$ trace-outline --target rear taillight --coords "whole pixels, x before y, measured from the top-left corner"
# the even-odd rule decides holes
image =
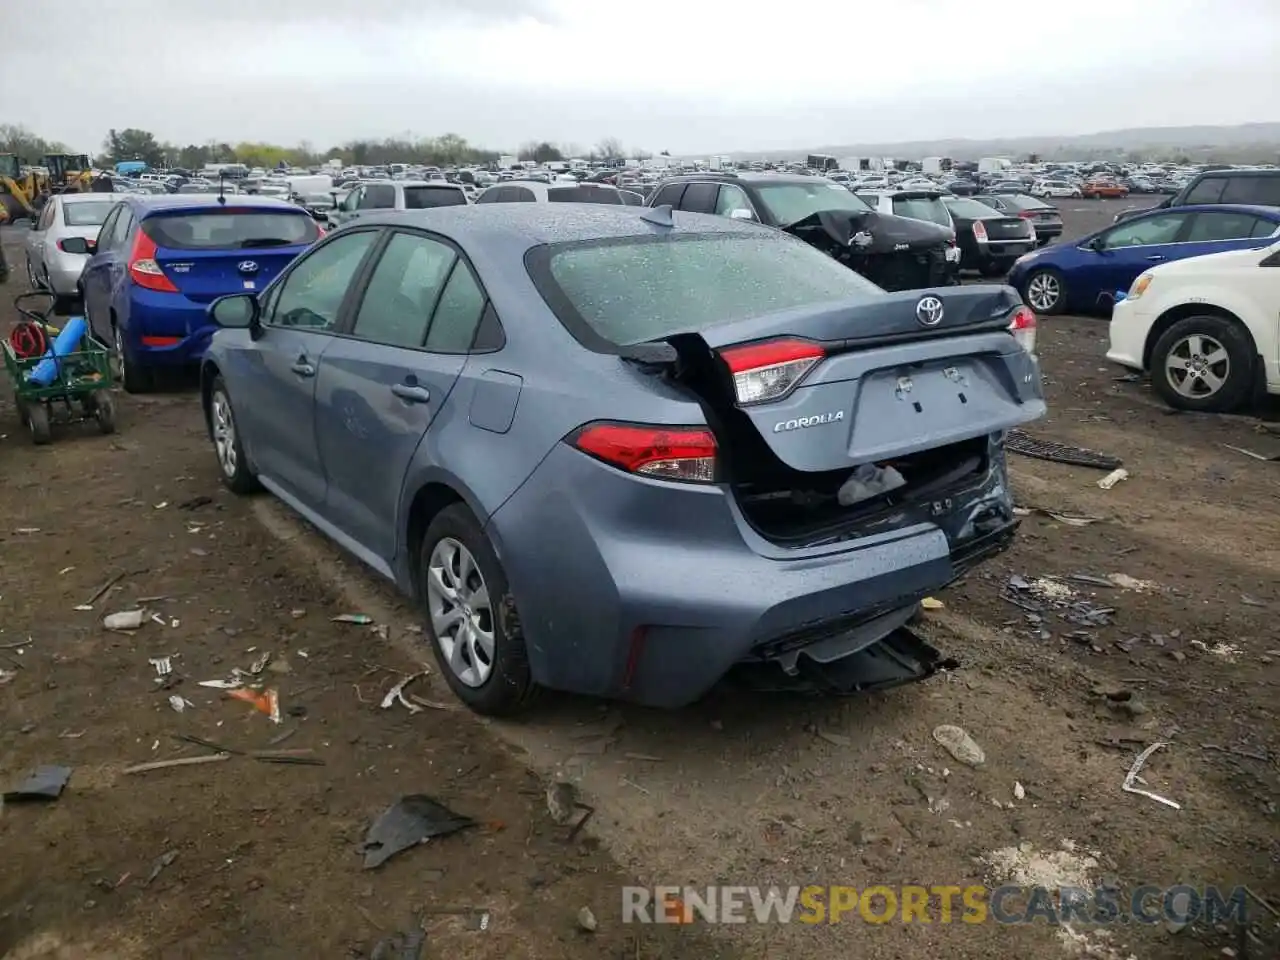
[[[1035,219],[1037,216],[1037,212],[1030,210],[1025,210],[1019,212],[1018,216],[1024,219]]]
[[[980,243],[984,243],[988,241],[988,235],[984,224],[978,220],[974,220],[972,230],[975,240]]]
[[[177,288],[165,274],[154,258],[158,248],[154,241],[140,229],[129,257],[128,269],[132,282],[145,289],[160,292],[178,292]]]
[[[664,480],[705,483],[714,482],[717,448],[714,436],[706,427],[666,426],[600,422],[586,425],[574,433],[570,439],[571,444],[584,453],[624,471]]]
[[[1029,353],[1035,354],[1037,328],[1037,321],[1035,313],[1029,308],[1025,306],[1020,306],[1013,312],[1009,326],[1009,331],[1022,347]]]
[[[736,400],[740,405],[776,400],[787,394],[806,374],[824,358],[825,350],[814,342],[798,339],[780,339],[725,348],[719,353],[732,374]]]

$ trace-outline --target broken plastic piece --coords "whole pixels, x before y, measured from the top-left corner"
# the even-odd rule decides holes
[[[933,739],[942,746],[958,761],[972,767],[981,766],[985,761],[985,753],[972,737],[964,729],[954,725],[939,725],[932,732]]]
[[[1122,787],[1123,791],[1143,796],[1176,810],[1181,810],[1180,804],[1172,800],[1150,791],[1135,786],[1140,771],[1147,760],[1156,750],[1170,745],[1166,742],[1156,742],[1149,746],[1140,753],[1126,775]]]
[[[187,707],[195,706],[191,702],[178,695],[171,695],[168,702],[174,711],[180,713],[184,712]]]
[[[425,842],[434,837],[444,836],[475,825],[472,819],[455,813],[429,796],[423,795],[407,795],[388,808],[369,828],[363,845],[364,869],[376,868],[397,853]]]
[[[347,623],[361,625],[368,625],[374,623],[373,618],[365,614],[342,614],[332,618],[331,622],[342,623]]]
[[[72,772],[72,768],[58,765],[40,765],[28,777],[11,790],[4,793],[2,798],[6,802],[41,801],[57,799],[66,785]]]
[[[246,702],[252,706],[258,711],[266,715],[275,723],[281,723],[278,692],[273,688],[261,692],[240,688],[227,692],[228,697]]]
[[[109,630],[135,630],[140,628],[148,617],[145,610],[138,609],[110,614],[103,619],[103,626]]]
[[[921,605],[924,610],[935,611],[945,609],[944,602],[933,597],[926,597],[921,600]]]
[[[1117,468],[1097,482],[1097,486],[1104,490],[1110,490],[1118,483],[1129,478],[1129,472],[1122,468]]]
[[[874,464],[861,464],[855,470],[853,474],[837,491],[837,500],[841,506],[849,506],[902,487],[906,482],[901,473],[892,467],[880,467]]]

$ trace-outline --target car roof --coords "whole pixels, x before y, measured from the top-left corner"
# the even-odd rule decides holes
[[[123,201],[139,208],[140,212],[151,213],[188,208],[220,209],[224,204],[219,203],[217,193],[145,195],[126,194],[127,200]],[[250,207],[257,208],[306,212],[296,205],[284,200],[252,194],[237,193],[228,195],[227,203],[232,204],[239,209]]]
[[[673,175],[662,180],[661,184],[698,181],[703,182],[711,181],[718,182],[756,184],[799,183],[832,182],[823,177],[805,175],[770,172],[747,171],[726,173],[726,172],[711,172]]]
[[[865,190],[858,190],[854,193],[863,193],[891,197],[904,194],[916,196],[923,195],[935,195],[940,197],[945,195],[946,191],[939,187],[932,189],[924,187],[912,188],[892,188],[873,188]]]
[[[358,221],[360,225],[381,224],[415,227],[439,232],[466,246],[471,243],[483,245],[490,242],[516,243],[525,249],[543,244],[653,236],[658,230],[677,234],[753,234],[776,235],[774,231],[751,222],[712,215],[679,211],[671,213],[674,227],[656,226],[641,218],[653,214],[650,208],[626,205],[493,203],[369,214]]]
[[[1172,209],[1179,213],[1207,212],[1234,213],[1256,216],[1265,219],[1280,222],[1280,207],[1255,204],[1194,204],[1192,205],[1180,205]],[[1143,212],[1143,216],[1171,212],[1166,207]],[[1121,223],[1126,223],[1138,218],[1134,217]]]
[[[105,194],[101,192],[95,192],[91,193],[66,193],[53,195],[55,199],[61,200],[64,203],[74,203],[110,200],[112,199],[112,194]]]
[[[391,183],[399,185],[405,188],[413,187],[444,188],[459,190],[463,189],[461,185],[442,180],[405,180],[403,181],[391,181]]]
[[[1280,176],[1280,169],[1265,170],[1261,169],[1227,169],[1223,170],[1203,171],[1198,178],[1225,177],[1271,177]]]

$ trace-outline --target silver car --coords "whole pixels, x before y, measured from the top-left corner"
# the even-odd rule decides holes
[[[113,193],[54,194],[48,201],[26,238],[26,263],[29,281],[33,289],[43,289],[53,294],[61,302],[73,301],[79,297],[78,283],[85,264],[95,249],[100,227],[117,201]]]

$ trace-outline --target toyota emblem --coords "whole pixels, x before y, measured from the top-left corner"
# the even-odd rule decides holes
[[[923,325],[929,327],[937,326],[942,321],[944,314],[944,304],[937,296],[926,296],[917,302],[916,311],[916,318]]]
[[[255,261],[247,260],[239,263],[237,267],[238,271],[243,274],[256,274],[259,270],[259,266]]]

